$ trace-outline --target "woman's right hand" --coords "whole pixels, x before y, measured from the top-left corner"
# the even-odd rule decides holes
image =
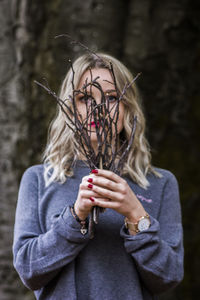
[[[80,220],[85,220],[91,211],[92,207],[95,206],[94,199],[94,198],[97,199],[101,200],[103,198],[92,190],[92,180],[94,176],[95,175],[91,174],[90,175],[83,177],[80,185],[79,188],[78,196],[74,206],[75,211]],[[104,201],[106,200],[104,199],[103,199]]]

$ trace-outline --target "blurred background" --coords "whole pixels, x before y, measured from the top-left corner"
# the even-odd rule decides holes
[[[183,281],[176,289],[159,298],[167,300],[189,300],[198,298],[200,282],[200,236],[199,232],[200,208],[199,137],[200,122],[200,0],[168,0],[164,1],[154,0],[55,0],[0,0],[0,164],[0,300],[27,300],[34,299],[32,293],[23,286],[12,265],[12,243],[14,218],[19,182],[24,170],[31,165],[40,163],[45,144],[49,124],[55,112],[55,101],[32,81],[36,80],[41,81],[42,77],[46,77],[52,89],[57,92],[66,72],[69,68],[68,59],[73,59],[85,51],[78,45],[71,45],[67,38],[53,39],[58,34],[67,33],[93,50],[106,52],[123,61],[133,73],[143,72],[137,82],[142,95],[147,123],[147,135],[151,145],[154,165],[171,170],[179,181],[183,217],[185,254],[185,276]]]

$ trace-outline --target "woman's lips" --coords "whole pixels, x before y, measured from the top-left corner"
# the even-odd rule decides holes
[[[94,121],[90,123],[91,128],[92,127],[97,127],[95,126],[99,127],[100,125],[99,121],[95,122]]]

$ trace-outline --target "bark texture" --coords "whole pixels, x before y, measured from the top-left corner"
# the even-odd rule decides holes
[[[94,50],[107,52],[122,60],[134,73],[143,72],[138,82],[142,95],[147,118],[148,135],[153,151],[154,164],[174,172],[179,181],[183,211],[183,222],[185,230],[185,279],[178,288],[160,298],[173,300],[180,299],[189,300],[195,298],[198,292],[200,283],[199,274],[200,262],[199,258],[200,242],[198,221],[200,217],[199,186],[199,131],[200,109],[200,39],[200,2],[196,0],[170,0],[166,1],[150,0],[89,0],[85,1],[61,0],[33,0],[0,0],[0,130],[0,198],[0,300],[28,300],[33,299],[32,293],[23,286],[12,266],[12,254],[11,249],[15,208],[19,181],[24,170],[32,164],[40,163],[42,152],[45,146],[48,125],[54,114],[56,103],[32,82],[46,76],[52,89],[58,91],[61,82],[69,66],[67,62],[68,58],[73,59],[84,51],[77,45],[71,45],[64,39],[54,39],[55,35],[67,33]]]

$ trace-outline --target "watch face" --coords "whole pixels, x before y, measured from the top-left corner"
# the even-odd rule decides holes
[[[138,226],[138,230],[141,231],[147,230],[150,226],[150,222],[149,218],[145,217],[139,221]]]

